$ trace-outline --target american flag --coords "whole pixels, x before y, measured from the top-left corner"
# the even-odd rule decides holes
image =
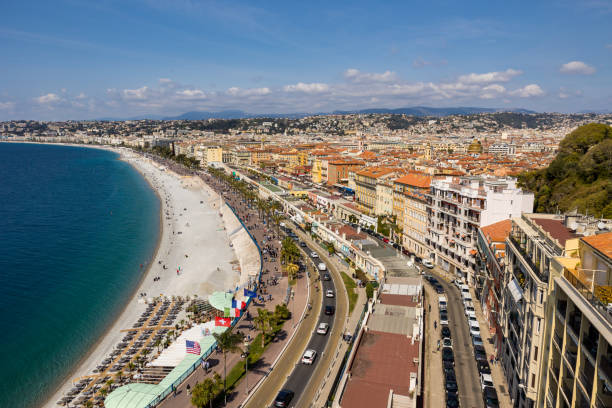
[[[201,348],[199,343],[194,341],[186,340],[186,352],[189,353],[199,355],[201,352]]]

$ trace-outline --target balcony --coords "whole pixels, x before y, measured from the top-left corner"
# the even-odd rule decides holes
[[[568,350],[564,353],[565,358],[569,364],[570,369],[571,367],[572,372],[576,371],[575,370],[577,359],[577,354],[576,352],[572,352]]]
[[[563,341],[562,336],[554,332],[553,335],[553,341],[560,351],[561,350],[563,343]]]
[[[521,262],[543,282],[548,282],[548,272],[546,269],[543,274],[540,270],[540,265],[532,261],[531,257],[516,239],[514,236],[510,235],[507,241],[512,251]]]

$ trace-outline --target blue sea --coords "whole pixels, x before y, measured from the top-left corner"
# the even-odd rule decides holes
[[[42,405],[118,316],[144,274],[146,264],[152,259],[159,234],[159,199],[143,177],[114,153],[96,149],[47,145],[0,143],[0,350],[2,357],[0,372],[0,407],[34,407]]]

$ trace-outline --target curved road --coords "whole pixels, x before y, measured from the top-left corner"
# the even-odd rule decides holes
[[[458,380],[459,396],[461,407],[478,408],[483,407],[482,393],[480,384],[479,375],[474,357],[472,342],[464,310],[462,299],[458,289],[455,285],[445,280],[445,278],[435,270],[430,270],[436,277],[444,289],[444,294],[447,298],[448,308],[449,326],[453,343],[453,349],[455,361],[455,372]],[[433,336],[431,341],[436,343],[440,332],[440,327],[438,324],[437,336]]]

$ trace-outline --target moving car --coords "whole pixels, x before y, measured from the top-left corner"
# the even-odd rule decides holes
[[[325,306],[325,314],[328,315],[333,315],[335,313],[335,309],[334,306],[327,305],[329,306]]]
[[[332,280],[331,279],[330,275],[326,273],[326,274],[323,275],[323,280],[328,281]]]
[[[308,245],[306,243],[302,241],[301,243],[300,241],[300,245],[301,247],[305,247]]]
[[[316,351],[312,349],[307,349],[309,350],[306,350],[302,358],[302,363],[306,365],[312,365],[315,359],[317,354]]]
[[[329,289],[326,292],[326,297],[331,298],[335,297],[334,296],[334,294],[333,290]]]
[[[319,271],[326,271],[327,269],[326,265],[324,265],[326,264],[321,262],[321,263],[318,264],[318,267]]]
[[[316,252],[312,251],[310,255],[312,259],[313,258],[318,258],[318,254]]]
[[[318,333],[316,334],[326,335],[328,331],[329,327],[330,326],[326,323],[320,323],[316,331]]]
[[[286,389],[281,389],[277,395],[274,401],[274,407],[283,408],[284,408],[288,407],[294,395],[294,392],[290,390]]]
[[[423,259],[421,263],[422,263],[422,265],[430,269],[433,269],[434,265],[432,261],[429,259]]]

